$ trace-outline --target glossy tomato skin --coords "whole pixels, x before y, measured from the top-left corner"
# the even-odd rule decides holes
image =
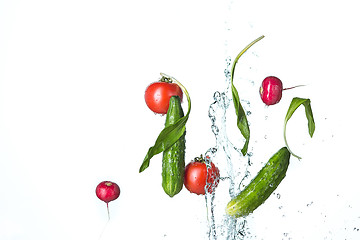
[[[181,89],[177,84],[173,83],[164,82],[158,81],[160,82],[155,82],[149,85],[145,91],[145,101],[150,110],[151,110],[155,113],[164,114],[166,114],[169,107],[169,103],[171,96],[178,95],[182,101],[183,95],[183,93]]]
[[[282,96],[283,86],[282,81],[278,78],[273,76],[269,76],[264,79],[260,88],[260,95],[263,102],[267,105],[273,105],[277,103],[281,100]]]
[[[100,183],[99,183],[97,187],[96,188],[96,194],[98,198],[106,203],[108,203],[118,198],[120,194],[120,190],[119,186],[115,183],[110,181],[104,181]]]
[[[200,195],[205,195],[205,185],[208,192],[212,193],[217,186],[219,182],[220,176],[219,170],[212,162],[209,170],[209,174],[207,177],[207,168],[205,162],[192,161],[187,165],[185,169],[184,180],[184,184],[187,189],[192,193]],[[206,182],[208,182],[208,186],[206,186]]]

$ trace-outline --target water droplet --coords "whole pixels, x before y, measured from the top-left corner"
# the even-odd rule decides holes
[[[215,111],[213,107],[210,107],[208,112],[209,118],[210,116],[211,121],[215,121],[216,119],[214,115],[215,115]]]
[[[211,126],[212,132],[216,135],[218,135],[219,131],[219,128],[217,126],[213,125]]]
[[[277,196],[277,199],[280,199],[281,197],[281,196],[278,192],[276,196]]]
[[[230,78],[231,76],[231,72],[227,69],[225,69],[224,72],[226,78]]]
[[[231,64],[231,57],[229,56],[225,59],[227,66],[230,66]]]
[[[216,102],[219,102],[221,100],[221,96],[219,92],[218,91],[214,93],[213,98]]]

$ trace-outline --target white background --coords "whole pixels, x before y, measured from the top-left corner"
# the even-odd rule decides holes
[[[107,220],[106,205],[95,197],[95,185],[104,180],[116,181],[122,190],[119,199],[110,203],[111,219],[101,239],[206,239],[206,211],[203,197],[192,195],[185,190],[171,200],[161,189],[161,156],[154,157],[148,169],[139,175],[138,170],[145,155],[163,126],[164,119],[147,109],[143,97],[146,86],[159,78],[159,73],[164,72],[175,77],[185,85],[190,93],[193,107],[187,127],[187,142],[186,163],[215,144],[207,113],[214,91],[224,89],[225,56],[234,57],[244,46],[261,35],[266,35],[239,62],[236,82],[240,95],[251,102],[251,125],[258,143],[257,150],[261,156],[260,142],[265,141],[263,153],[266,157],[283,146],[282,133],[282,121],[289,103],[294,96],[311,98],[316,125],[316,131],[312,139],[307,135],[306,120],[302,109],[295,114],[288,127],[289,142],[295,152],[304,158],[300,161],[292,158],[286,179],[279,188],[280,199],[273,197],[251,217],[252,227],[249,231],[263,239],[360,239],[358,139],[359,43],[358,14],[356,1],[234,1],[145,1],[79,1],[39,1],[1,0],[0,5],[0,239],[99,239]],[[275,75],[281,78],[286,88],[303,83],[306,87],[285,91],[282,101],[276,106],[265,108],[258,98],[258,86],[266,75]],[[240,87],[250,81],[249,88]]]

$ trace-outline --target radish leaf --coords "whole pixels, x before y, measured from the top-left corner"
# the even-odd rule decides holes
[[[315,124],[311,107],[310,100],[311,99],[307,99],[299,98],[295,97],[290,104],[288,111],[285,117],[284,126],[284,137],[285,143],[290,153],[295,157],[299,159],[301,159],[302,158],[298,156],[293,153],[290,149],[287,142],[286,137],[286,126],[288,121],[292,116],[296,109],[302,104],[305,108],[305,112],[308,122],[308,129],[310,137],[312,137],[314,133],[315,129]]]
[[[237,125],[241,133],[245,139],[245,143],[241,151],[244,156],[246,155],[248,148],[249,141],[250,137],[250,131],[248,121],[246,115],[242,106],[240,102],[240,98],[239,97],[238,92],[233,83],[233,80],[235,69],[237,62],[242,55],[253,45],[260,40],[265,37],[263,35],[252,42],[248,45],[238,54],[233,63],[231,71],[231,84],[232,96],[235,110],[237,117]]]

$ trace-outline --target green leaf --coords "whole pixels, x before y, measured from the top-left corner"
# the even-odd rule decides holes
[[[235,70],[235,67],[240,57],[253,45],[257,42],[261,40],[265,36],[261,36],[249,44],[238,54],[233,63],[231,71],[231,84],[232,96],[236,114],[237,116],[237,125],[241,133],[245,139],[245,143],[241,151],[244,156],[246,155],[250,138],[250,131],[248,121],[244,110],[240,102],[240,100],[237,89],[236,88],[233,83],[233,79]]]
[[[291,154],[299,159],[301,159],[302,158],[298,156],[293,153],[290,149],[287,142],[286,137],[286,128],[288,120],[292,117],[293,114],[300,105],[302,105],[305,107],[305,111],[306,117],[308,121],[308,130],[310,137],[312,137],[314,133],[315,129],[315,124],[311,107],[311,103],[310,99],[306,99],[294,97],[290,105],[287,113],[285,117],[284,126],[284,137],[285,143],[288,149]]]
[[[188,110],[186,115],[178,120],[173,124],[166,127],[161,131],[156,140],[154,146],[150,147],[147,153],[139,170],[140,173],[145,170],[150,165],[150,160],[153,156],[162,152],[170,147],[184,134],[185,130],[185,125],[189,117],[190,112],[191,108],[191,102],[189,94],[184,86],[174,78],[162,73],[161,72],[161,76],[165,77],[179,85],[185,94],[187,98],[188,106]]]

